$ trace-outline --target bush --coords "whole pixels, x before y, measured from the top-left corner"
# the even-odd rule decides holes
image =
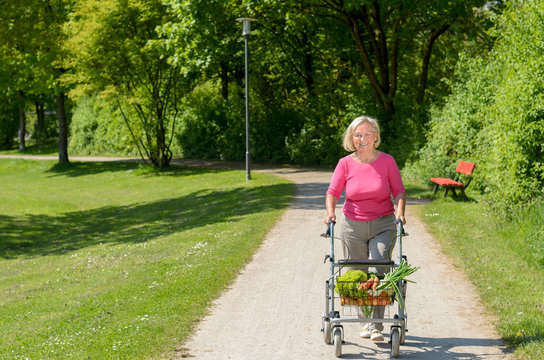
[[[231,85],[230,98],[226,101],[220,97],[217,84],[210,81],[195,88],[184,100],[184,112],[181,117],[180,130],[177,137],[184,156],[191,158],[216,159],[239,161],[245,160],[246,147],[245,140],[245,98],[240,88]],[[294,131],[298,132],[297,125],[299,118],[297,112],[285,107],[273,104],[264,104],[257,94],[250,93],[250,153],[252,161],[261,162],[280,162],[289,160],[286,144],[287,135]]]
[[[183,106],[184,110],[180,120],[180,131],[176,135],[184,156],[190,158],[233,160],[242,161],[245,157],[245,127],[243,105],[236,107],[236,101],[225,101],[221,99],[213,83],[209,82],[197,87],[185,97]]]
[[[299,131],[294,131],[286,138],[287,150],[291,161],[297,164],[306,165],[317,165],[334,166],[338,163],[339,158],[346,155],[345,151],[342,147],[342,134],[344,130],[344,126],[343,122],[332,117],[328,117],[321,112],[309,110],[307,115],[303,118],[304,124]]]
[[[114,154],[131,155],[133,156],[138,154],[133,140],[120,113],[109,106],[106,101],[95,96],[80,99],[77,104],[73,114],[70,130],[69,151],[78,154]]]

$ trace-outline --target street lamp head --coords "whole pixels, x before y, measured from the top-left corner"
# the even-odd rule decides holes
[[[243,36],[247,36],[249,35],[251,30],[250,28],[250,24],[252,21],[256,21],[258,19],[245,17],[246,18],[238,18],[235,20],[242,22],[243,24]]]

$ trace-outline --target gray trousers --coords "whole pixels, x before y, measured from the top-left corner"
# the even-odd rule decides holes
[[[367,222],[354,221],[343,216],[341,224],[341,233],[343,248],[343,254],[345,259],[370,260],[390,260],[395,245],[396,233],[395,217],[393,213],[392,215],[381,217],[375,220]],[[382,319],[384,316],[385,306],[375,306],[372,319]],[[374,272],[381,276],[385,273],[385,268],[359,268],[366,272]],[[370,330],[383,330],[383,323],[371,323]]]

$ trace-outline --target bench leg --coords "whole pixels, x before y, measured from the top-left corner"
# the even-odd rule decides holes
[[[468,197],[466,196],[464,188],[460,188],[461,193],[465,201],[468,201]]]
[[[436,184],[434,190],[433,195],[436,194],[439,188],[439,186],[440,185]]]
[[[445,187],[444,196],[445,197],[447,197],[448,191],[449,193],[449,188],[447,187]]]

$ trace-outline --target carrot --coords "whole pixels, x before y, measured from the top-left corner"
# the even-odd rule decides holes
[[[367,290],[371,288],[373,284],[373,280],[371,279],[368,280],[363,282],[362,282],[359,287],[359,290]]]
[[[361,282],[358,288],[359,292],[360,291],[364,289],[366,289],[366,282]]]
[[[379,279],[377,278],[372,278],[373,284],[372,283],[372,288],[374,291],[377,287],[379,283]]]

